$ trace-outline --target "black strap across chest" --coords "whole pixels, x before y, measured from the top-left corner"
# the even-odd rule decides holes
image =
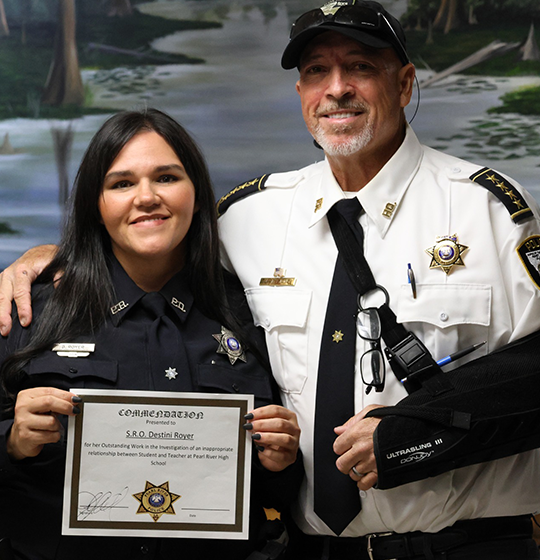
[[[443,375],[442,371],[421,341],[411,332],[398,322],[394,313],[386,302],[379,308],[382,330],[382,337],[386,345],[385,351],[393,371],[397,378],[404,383],[407,390],[411,392],[423,386],[435,394],[448,390],[452,387]],[[377,284],[356,235],[355,235],[350,222],[337,209],[335,204],[329,211],[327,216],[331,230],[344,266],[351,281],[360,296],[364,295],[377,288]],[[360,202],[356,199],[348,199],[355,202],[360,206]]]

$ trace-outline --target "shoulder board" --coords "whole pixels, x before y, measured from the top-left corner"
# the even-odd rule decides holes
[[[532,210],[528,207],[527,203],[519,191],[505,178],[489,168],[485,167],[470,176],[470,180],[479,184],[486,188],[502,202],[510,213],[512,219],[515,223],[519,223],[524,220],[533,216]]]
[[[218,217],[224,214],[231,204],[251,194],[264,190],[266,181],[269,176],[270,175],[266,174],[262,176],[251,180],[237,186],[219,200],[216,206]]]

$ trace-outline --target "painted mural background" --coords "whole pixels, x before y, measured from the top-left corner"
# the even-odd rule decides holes
[[[295,92],[296,71],[283,71],[279,62],[293,20],[302,12],[320,5],[320,0],[265,1],[261,0],[163,0],[141,3],[130,0],[0,0],[0,270],[34,244],[58,241],[64,201],[88,141],[105,119],[116,110],[152,106],[165,110],[185,125],[202,146],[212,172],[217,199],[237,184],[264,173],[298,168],[321,158],[323,154],[314,147],[302,121],[298,96]],[[420,82],[494,41],[504,43],[509,52],[462,73],[453,74],[429,87],[420,87],[419,108],[412,125],[422,142],[508,174],[525,186],[540,201],[540,67],[533,24],[540,19],[537,0],[382,0],[382,4],[406,24],[411,58],[417,67]],[[418,99],[418,91],[406,113],[412,119]],[[508,99],[518,104],[506,108],[513,112],[493,113],[493,109],[508,106]],[[522,62],[524,44],[532,60]],[[435,25],[437,16],[447,5],[443,20]]]

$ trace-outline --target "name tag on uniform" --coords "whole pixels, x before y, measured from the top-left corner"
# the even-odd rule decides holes
[[[296,278],[261,278],[259,286],[294,286],[296,283]]]
[[[285,277],[286,270],[282,268],[275,268],[273,277],[264,277],[260,279],[259,286],[295,286],[296,282],[296,278],[290,277]]]
[[[52,351],[56,352],[58,356],[67,357],[86,357],[95,350],[95,343],[58,343],[53,347]]]

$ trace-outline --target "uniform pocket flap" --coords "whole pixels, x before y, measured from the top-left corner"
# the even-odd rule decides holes
[[[117,361],[88,360],[84,358],[77,358],[61,357],[51,352],[50,355],[39,357],[30,361],[26,369],[29,376],[35,375],[51,374],[61,375],[71,379],[75,379],[83,377],[93,377],[103,379],[114,383],[117,380],[118,372],[118,365]]]
[[[262,375],[247,375],[235,370],[215,365],[210,365],[200,364],[197,369],[197,385],[215,392],[219,392],[223,391],[227,393],[251,394],[260,399],[270,402],[272,399],[272,391],[269,378],[266,374]]]
[[[278,326],[285,326],[303,328],[306,324],[309,309],[312,295],[311,291],[277,287],[255,287],[246,290],[246,295],[248,302],[253,314],[255,325],[263,327],[267,332]]]
[[[415,300],[411,295],[411,290],[409,285],[402,286],[398,303],[397,318],[400,323],[424,322],[429,323],[443,329],[452,326],[463,324],[469,324],[489,326],[491,309],[491,289],[490,285],[470,284],[418,284],[417,289],[417,296]]]

